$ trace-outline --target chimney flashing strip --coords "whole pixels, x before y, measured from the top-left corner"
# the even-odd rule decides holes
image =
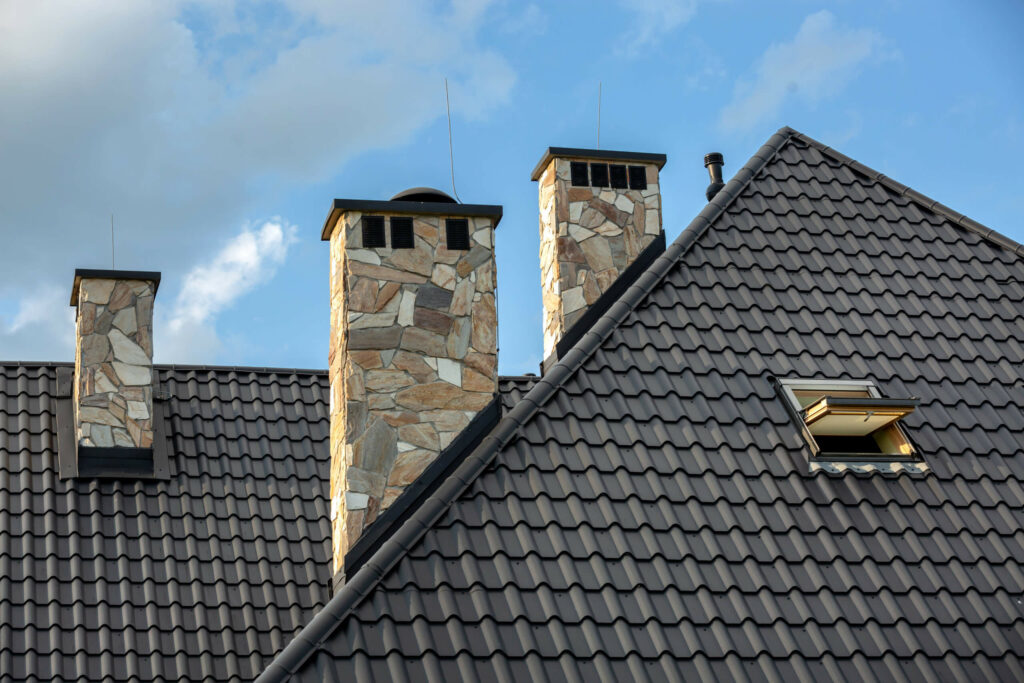
[[[535,181],[539,180],[545,169],[552,159],[557,158],[576,160],[619,162],[633,162],[656,165],[659,170],[665,165],[668,157],[664,154],[619,151],[558,147],[549,147],[531,173],[531,180]]]
[[[71,293],[70,306],[76,307],[78,303],[78,296],[82,279],[103,279],[149,281],[154,283],[153,293],[154,297],[161,281],[161,273],[153,271],[116,270],[109,269],[76,269]]]
[[[442,451],[387,509],[380,513],[376,520],[367,527],[345,556],[342,571],[336,573],[332,582],[335,593],[344,582],[346,576],[353,576],[365,563],[439,487],[462,463],[491,431],[501,417],[501,404],[499,395],[495,394],[491,402],[477,414],[447,448]]]
[[[328,241],[341,214],[350,211],[370,212],[375,213],[442,216],[463,218],[486,217],[493,219],[492,229],[496,229],[503,215],[502,205],[464,204],[456,204],[436,202],[367,200],[355,199],[335,199],[321,232],[321,241]]]
[[[571,350],[576,344],[621,296],[666,249],[665,232],[661,231],[656,237],[621,274],[612,284],[586,311],[555,345],[555,350],[541,363],[541,375],[543,375]]]

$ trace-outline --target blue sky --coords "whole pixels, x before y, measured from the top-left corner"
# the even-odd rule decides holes
[[[158,362],[326,368],[328,329],[328,250],[318,234],[334,197],[384,199],[407,187],[425,185],[451,192],[443,78],[451,86],[456,186],[462,201],[505,206],[497,237],[500,370],[504,375],[536,371],[542,346],[536,186],[528,175],[547,146],[595,147],[597,140],[597,91],[602,83],[601,148],[668,154],[661,185],[667,238],[672,241],[704,205],[704,153],[721,151],[729,178],[781,125],[789,125],[1021,242],[1024,234],[1024,6],[1015,2],[775,2],[637,0],[546,3],[475,0],[433,4],[420,0],[235,2],[46,1],[0,0],[0,346],[1,360],[72,360],[73,325],[68,300],[74,267],[110,267],[110,213],[116,214],[116,267],[162,271],[154,338]]]

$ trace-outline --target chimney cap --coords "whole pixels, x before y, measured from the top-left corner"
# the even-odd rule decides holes
[[[161,276],[161,272],[151,271],[117,270],[111,269],[76,269],[71,293],[70,306],[77,307],[80,287],[82,279],[103,279],[149,281],[154,282],[154,295],[159,286]]]
[[[632,161],[642,163],[653,163],[660,169],[666,164],[667,158],[665,154],[648,153],[587,149],[559,147],[548,147],[531,174],[531,180],[535,181],[539,179],[544,170],[553,158],[564,158],[608,161]]]
[[[426,187],[414,187],[398,193],[391,197],[389,201],[412,201],[434,203],[459,204],[455,199],[443,192],[434,188]]]
[[[706,167],[712,164],[724,165],[724,156],[720,153],[709,153],[704,156],[704,166]]]
[[[347,199],[335,198],[321,232],[321,241],[328,241],[341,214],[350,211],[358,211],[368,213],[376,213],[418,215],[432,215],[452,217],[487,217],[493,219],[493,227],[496,229],[502,217],[503,209],[501,205],[492,205],[449,203],[425,201],[392,200],[388,201],[373,200]]]

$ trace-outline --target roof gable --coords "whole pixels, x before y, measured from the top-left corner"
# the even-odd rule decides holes
[[[1024,412],[1024,262],[1020,246],[789,129],[783,129],[750,161],[666,252],[495,429],[479,448],[276,661],[265,678],[346,679],[350,673],[397,678],[430,671],[442,676],[528,676],[555,671],[566,677],[742,677],[752,666],[783,678],[835,677],[852,665],[865,677],[1014,678],[1023,676],[1024,620],[1012,597],[1024,589]],[[917,395],[922,407],[906,422],[932,469],[924,477],[808,474],[806,448],[769,380],[771,376],[874,379],[889,395]]]

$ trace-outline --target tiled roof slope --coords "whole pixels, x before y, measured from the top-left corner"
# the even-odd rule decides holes
[[[733,680],[1021,680],[1024,676],[1024,264],[1017,245],[972,223],[788,128],[772,138],[607,314],[498,424],[491,436],[276,659],[261,680]],[[932,470],[921,476],[808,473],[808,450],[769,381],[770,377],[872,378],[890,395],[922,398],[906,425]]]
[[[172,476],[168,482],[62,481],[57,478],[54,398],[57,374],[54,365],[0,364],[0,681],[148,681],[152,680],[251,681],[328,599],[330,545],[327,440],[329,425],[327,376],[321,372],[166,367],[158,370],[161,388],[169,397],[155,405],[165,421]]]

